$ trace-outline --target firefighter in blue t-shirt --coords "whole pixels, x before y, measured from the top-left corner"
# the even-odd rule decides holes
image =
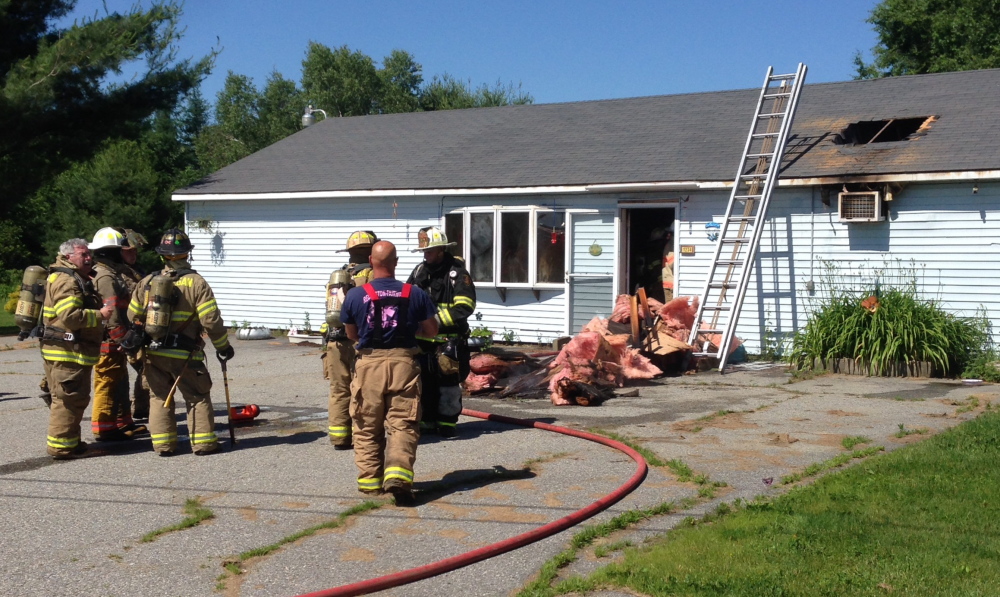
[[[413,465],[419,436],[420,404],[420,369],[415,359],[417,352],[416,336],[433,337],[437,332],[434,304],[426,293],[417,287],[397,281],[394,277],[398,260],[394,244],[381,240],[372,247],[371,261],[373,272],[372,282],[348,291],[341,312],[341,321],[349,338],[357,342],[357,358],[351,392],[350,412],[353,424],[355,459],[358,470],[358,490],[366,494],[392,493],[400,506],[412,502]]]

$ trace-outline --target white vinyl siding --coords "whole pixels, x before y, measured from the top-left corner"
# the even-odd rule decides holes
[[[356,230],[372,230],[382,239],[392,241],[397,247],[400,261],[395,275],[404,281],[422,257],[410,251],[417,243],[417,232],[421,227],[439,224],[440,202],[434,198],[400,201],[394,208],[392,199],[366,199],[362,201],[339,199],[322,199],[270,201],[230,201],[192,202],[187,205],[188,230],[195,246],[192,265],[211,284],[226,325],[238,325],[242,322],[274,328],[288,328],[290,320],[300,328],[307,312],[314,330],[318,330],[325,316],[325,287],[331,272],[347,262],[349,254],[335,252],[343,248],[350,233]],[[193,223],[199,220],[211,221],[211,231],[200,229]]]
[[[996,283],[1000,275],[1000,183],[980,183],[978,194],[972,195],[972,183],[926,184],[907,185],[888,205],[887,221],[870,223],[840,223],[834,193],[829,207],[822,204],[819,191],[810,188],[778,189],[773,196],[737,331],[751,353],[759,352],[763,334],[786,339],[805,324],[823,296],[823,289],[830,283],[853,289],[872,289],[875,272],[882,269],[881,286],[908,282],[913,275],[922,298],[939,302],[946,310],[959,316],[972,316],[982,306],[988,309],[995,331],[1000,323],[1000,300]],[[680,245],[696,244],[696,257],[678,257],[678,295],[699,296],[715,246],[707,238],[704,226],[707,221],[721,221],[729,194],[695,194],[684,204],[678,231]],[[815,290],[806,290],[811,280]]]
[[[888,206],[888,220],[874,223],[839,223],[834,193],[829,207],[822,204],[818,188],[779,188],[772,199],[737,333],[752,354],[759,351],[763,334],[786,339],[807,323],[827,281],[861,289],[879,268],[916,275],[919,293],[959,316],[973,316],[981,305],[988,310],[995,330],[1000,330],[1000,182],[979,182],[977,194],[972,194],[972,183],[909,183]],[[307,311],[316,330],[324,318],[324,287],[331,271],[347,261],[347,253],[337,253],[353,230],[368,229],[398,245],[400,261],[396,276],[404,280],[422,256],[414,252],[417,231],[424,226],[441,225],[443,214],[465,207],[537,207],[572,210],[614,210],[618,204],[654,196],[593,193],[518,197],[510,195],[459,197],[352,198],[284,200],[187,202],[188,229],[196,246],[193,265],[212,284],[226,323],[287,327],[290,320],[300,326]],[[565,288],[508,288],[504,299],[495,288],[477,288],[479,320],[470,319],[470,326],[484,325],[500,335],[507,331],[523,342],[547,342],[579,328],[566,330],[569,310]],[[715,246],[708,238],[705,223],[722,220],[729,192],[691,192],[677,204],[677,246],[694,245],[695,256],[676,255],[676,296],[699,296]],[[601,246],[609,239],[616,245],[613,226],[600,227]],[[211,230],[197,228],[196,221],[211,222]],[[588,249],[595,239],[583,239],[581,249]],[[882,277],[883,285],[892,283],[891,275]],[[806,290],[810,280],[816,290]]]

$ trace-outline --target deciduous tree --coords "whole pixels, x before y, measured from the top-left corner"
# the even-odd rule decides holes
[[[883,0],[873,9],[868,22],[873,24],[879,40],[873,51],[873,61],[867,64],[859,53],[855,56],[856,78],[865,78],[966,70],[1000,67],[1000,3],[996,0]]]

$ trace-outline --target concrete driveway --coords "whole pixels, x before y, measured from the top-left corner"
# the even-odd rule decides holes
[[[242,563],[239,576],[223,568],[240,553],[286,541],[298,532],[333,521],[360,502],[351,452],[334,452],[325,435],[327,386],[321,375],[317,348],[291,345],[283,339],[238,342],[228,373],[234,404],[255,403],[264,411],[253,426],[237,428],[237,449],[229,450],[221,375],[213,358],[211,362],[219,437],[226,438],[224,452],[201,459],[182,448],[180,456],[156,458],[147,439],[98,446],[99,456],[55,463],[45,455],[47,409],[36,396],[42,367],[36,346],[0,337],[0,576],[4,594],[24,596],[62,594],[85,596],[289,596],[319,590],[424,565],[517,535],[562,517],[615,490],[635,472],[634,462],[618,451],[573,437],[463,417],[458,440],[423,439],[416,461],[418,507],[401,509],[388,503]],[[726,483],[712,499],[698,498],[699,484],[678,482],[669,469],[653,467],[640,488],[588,523],[606,520],[625,511],[693,498],[693,505],[649,521],[617,536],[635,542],[666,531],[687,516],[699,516],[723,502],[786,491],[780,478],[844,452],[841,438],[861,435],[890,450],[918,441],[976,415],[997,394],[994,386],[968,387],[953,381],[822,376],[794,383],[782,367],[758,366],[721,376],[717,372],[662,379],[621,390],[634,396],[616,398],[598,407],[554,407],[546,400],[465,399],[468,408],[580,429],[597,428],[632,438],[664,460],[677,459],[710,480]],[[543,562],[564,550],[581,525],[519,550],[430,579],[383,592],[387,595],[510,595],[532,579]],[[199,525],[142,542],[143,535],[182,521],[184,502],[197,498],[215,517]],[[585,572],[608,561],[584,552],[568,572]],[[91,442],[88,411],[83,436]],[[924,432],[895,437],[901,429]]]

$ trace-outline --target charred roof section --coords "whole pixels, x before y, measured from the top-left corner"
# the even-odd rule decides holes
[[[933,116],[924,116],[920,117],[896,118],[886,120],[866,121],[856,122],[849,125],[834,137],[834,143],[840,145],[861,145],[909,140],[924,135],[937,117]]]

